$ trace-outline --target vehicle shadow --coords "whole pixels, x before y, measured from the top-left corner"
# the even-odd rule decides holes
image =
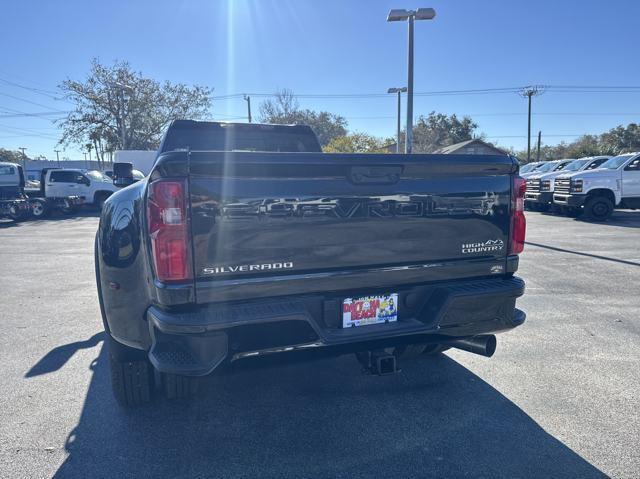
[[[93,375],[79,422],[69,435],[65,446],[68,456],[55,475],[60,478],[111,477],[385,477],[553,477],[590,478],[606,476],[550,434],[501,393],[446,355],[404,364],[402,373],[383,377],[363,376],[352,356],[274,367],[239,367],[235,373],[208,378],[199,397],[186,402],[158,400],[146,407],[126,411],[116,406],[110,388],[105,346],[92,364]]]
[[[607,221],[601,222],[597,222],[597,224],[605,226],[615,226],[631,228],[640,228],[640,211],[636,210],[616,210],[611,217]],[[575,219],[580,221],[580,218]],[[586,222],[588,221],[582,220]]]
[[[96,209],[85,207],[76,212],[72,214],[67,215],[59,211],[52,212],[50,215],[45,218],[41,219],[30,219],[31,222],[61,221],[69,221],[78,220],[82,218],[91,217],[100,217],[100,211]]]
[[[17,221],[17,222],[11,219],[0,219],[0,229],[11,228],[20,226],[23,222]]]
[[[105,332],[97,333],[87,340],[79,341],[54,348],[50,351],[33,366],[24,376],[28,378],[56,371],[63,367],[67,362],[78,350],[83,349],[92,348],[105,339]]]
[[[60,212],[54,212],[45,218],[39,219],[31,217],[20,221],[6,220],[0,220],[0,229],[7,228],[18,227],[37,224],[51,222],[70,222],[79,221],[83,218],[91,217],[100,218],[100,211],[89,209],[83,209],[71,215],[66,215]]]
[[[640,266],[640,262],[626,260],[605,256],[582,252],[543,244],[526,241],[525,243],[526,245],[540,248],[558,252],[565,253],[592,258],[600,260],[613,262],[633,266]]]
[[[543,216],[565,216],[567,219],[579,222],[590,224],[606,226],[614,226],[630,228],[640,228],[640,210],[615,210],[612,215],[608,220],[600,222],[594,221],[590,221],[581,216],[578,217],[565,215],[560,214],[554,211],[543,212],[539,213]]]
[[[53,212],[46,217],[41,219],[30,217],[20,221],[14,221],[10,219],[6,219],[0,220],[0,229],[7,228],[11,228],[49,222],[68,222],[79,221],[83,218],[100,218],[100,211],[91,209],[83,209],[70,215],[66,215],[58,211]]]

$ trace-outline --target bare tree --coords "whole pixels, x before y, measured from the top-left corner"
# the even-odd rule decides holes
[[[325,146],[331,142],[335,138],[347,135],[347,123],[344,117],[324,111],[319,112],[307,109],[300,109],[296,98],[292,91],[287,89],[283,89],[275,93],[274,99],[265,100],[260,107],[260,118],[262,122],[277,124],[302,124],[310,126],[316,134],[321,145]]]
[[[281,89],[275,93],[273,101],[272,99],[265,100],[260,106],[260,114],[262,119],[265,120],[277,118],[278,119],[285,119],[290,118],[292,121],[297,112],[299,112],[299,107],[298,102],[291,89]]]

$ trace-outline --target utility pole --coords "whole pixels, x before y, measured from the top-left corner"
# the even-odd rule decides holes
[[[522,89],[519,93],[522,97],[528,98],[528,132],[527,136],[528,140],[527,147],[527,162],[531,162],[531,113],[532,97],[539,95],[543,93],[544,87],[542,86],[529,86]]]
[[[25,150],[28,148],[22,147],[17,148],[22,152],[23,162],[23,168],[26,172],[27,166],[27,158],[25,152]]]
[[[387,93],[397,93],[397,134],[396,149],[396,153],[400,153],[401,133],[401,93],[407,92],[407,87],[400,88],[389,88]]]
[[[88,169],[87,164],[87,154],[85,150],[83,153],[84,155],[85,169]]]
[[[57,166],[60,167],[60,163],[59,154],[60,150],[54,150],[55,154],[56,152],[57,162]]]
[[[541,131],[539,131],[538,136],[537,146],[537,150],[536,161],[540,162],[540,157],[541,139]]]
[[[248,122],[251,123],[252,123],[251,107],[251,101],[250,96],[246,95],[244,95],[244,99],[247,103],[248,115]]]

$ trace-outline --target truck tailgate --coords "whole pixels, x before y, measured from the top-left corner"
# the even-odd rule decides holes
[[[331,290],[335,291],[364,288],[383,290],[404,284],[485,276],[504,273],[510,224],[511,175],[517,170],[514,161],[508,156],[331,154],[313,153],[191,152],[189,162],[191,215],[194,267],[198,303]]]

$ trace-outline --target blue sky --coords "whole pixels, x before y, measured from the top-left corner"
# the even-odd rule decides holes
[[[519,1],[433,0],[418,4],[396,0],[103,0],[24,0],[2,4],[0,78],[31,90],[0,81],[0,148],[27,147],[29,156],[42,154],[52,159],[59,132],[50,120],[62,116],[72,106],[32,88],[51,91],[65,78],[83,79],[94,56],[107,63],[117,59],[128,60],[134,68],[155,79],[213,86],[215,95],[242,93],[270,93],[283,86],[299,94],[384,93],[390,87],[406,84],[406,24],[385,22],[389,8],[435,7],[437,14],[435,20],[416,23],[415,92],[513,87],[531,84],[591,86],[640,86],[640,65],[637,54],[640,2],[615,0],[606,3],[591,1]],[[543,130],[543,142],[553,144],[583,133],[598,133],[621,124],[640,121],[640,92],[563,92],[550,90],[534,100],[533,131]],[[415,97],[415,116],[434,110],[447,113],[469,114],[479,123],[479,131],[500,145],[522,148],[526,145],[526,102],[514,93],[423,96]],[[330,111],[347,117],[350,130],[392,137],[395,127],[395,98],[390,95],[371,98],[300,98],[300,106]],[[214,101],[213,118],[229,119],[245,116],[245,102],[240,98]],[[47,117],[10,118],[16,112],[51,113]],[[71,147],[62,155],[77,158],[81,155]],[[256,113],[260,98],[252,99]]]

